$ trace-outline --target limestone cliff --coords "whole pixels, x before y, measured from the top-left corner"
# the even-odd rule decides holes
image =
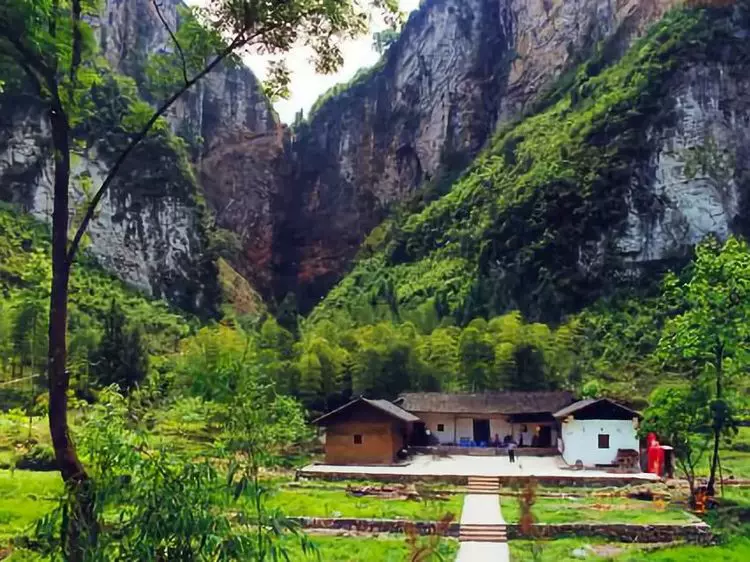
[[[688,262],[695,244],[710,234],[723,239],[731,233],[748,235],[750,220],[750,119],[747,34],[750,27],[750,5],[741,1],[734,9],[678,10],[670,13],[624,54],[620,50],[600,49],[522,118],[501,128],[460,179],[416,210],[393,219],[374,234],[355,269],[329,294],[319,313],[340,309],[356,312],[383,301],[388,309],[417,314],[434,307],[440,315],[453,314],[459,322],[520,308],[526,316],[553,322],[622,287],[654,282],[654,272]]]
[[[152,139],[132,155],[119,180],[111,187],[90,227],[90,250],[101,264],[144,292],[167,298],[188,309],[210,314],[216,307],[218,286],[217,270],[208,240],[213,223],[238,233],[245,254],[234,256],[233,265],[250,279],[263,283],[264,260],[270,262],[271,214],[265,192],[276,190],[274,168],[283,148],[281,127],[255,76],[246,67],[219,67],[178,102],[168,116],[174,132],[186,140],[192,153],[192,168],[182,148]],[[48,123],[41,108],[27,97],[0,96],[0,198],[16,202],[41,219],[48,219],[51,207],[51,164]],[[91,22],[103,54],[114,71],[135,78],[142,96],[155,104],[161,100],[151,99],[144,87],[144,67],[150,54],[174,48],[151,0],[107,0],[100,17]],[[72,197],[76,204],[82,204],[85,186],[98,187],[124,137],[114,119],[98,131],[79,131],[77,137],[87,146],[74,160]],[[174,30],[179,24],[181,1],[169,0],[160,4],[163,17]],[[210,212],[203,203],[204,197],[217,212]]]
[[[381,220],[390,204],[411,198],[419,186],[469,162],[498,126],[516,119],[567,70],[590,55],[597,44],[606,41],[609,50],[622,50],[650,22],[659,17],[670,2],[666,0],[428,0],[410,17],[397,43],[391,47],[381,64],[370,75],[324,104],[296,134],[294,153],[298,167],[290,192],[281,205],[276,237],[279,282],[282,292],[297,286],[308,302],[315,302],[346,269],[365,235]]]
[[[257,79],[247,67],[221,65],[177,102],[170,114],[173,130],[192,144],[194,161],[205,196],[213,211],[217,226],[231,231],[238,236],[243,251],[232,258],[232,265],[256,286],[267,293],[270,289],[274,211],[271,207],[272,201],[280,189],[284,161],[283,130]],[[103,52],[113,67],[130,76],[141,77],[145,62],[150,53],[174,49],[168,33],[159,19],[151,0],[108,0],[99,27],[99,40]],[[181,0],[169,0],[161,3],[161,13],[172,29],[179,27]]]

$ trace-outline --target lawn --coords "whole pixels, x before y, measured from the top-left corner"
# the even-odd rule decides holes
[[[398,499],[387,499],[369,496],[358,497],[348,494],[343,490],[331,490],[283,488],[271,495],[268,501],[268,507],[281,509],[287,516],[346,517],[422,520],[438,520],[448,513],[452,513],[458,520],[463,504],[463,495],[447,495],[445,500],[436,500],[422,501]]]
[[[346,537],[312,536],[312,540],[317,545],[319,558],[315,555],[304,556],[300,548],[292,547],[289,552],[289,559],[293,561],[352,562],[402,562],[409,560],[407,543],[404,536],[395,535],[368,538],[360,537]],[[458,549],[458,542],[450,539],[443,539],[439,547],[442,558],[434,557],[430,561],[450,562],[454,560]]]
[[[0,547],[7,544],[11,538],[23,533],[39,518],[56,506],[56,500],[62,489],[62,482],[58,473],[54,472],[35,472],[19,470],[14,471],[0,470]]]
[[[658,503],[617,497],[595,498],[591,497],[549,498],[539,497],[533,507],[532,512],[539,523],[581,523],[592,522],[648,524],[659,523],[684,523],[695,521],[694,517],[681,509]],[[503,515],[508,523],[518,523],[520,512],[517,499],[503,497],[501,507]]]
[[[707,547],[695,546],[680,546],[654,549],[648,546],[616,543],[606,543],[602,541],[573,538],[560,539],[549,541],[538,541],[534,544],[540,551],[539,562],[571,562],[583,559],[592,562],[614,561],[621,562],[697,562],[701,561],[722,562],[747,562],[750,558],[750,538],[738,537],[720,545]],[[510,541],[511,562],[524,562],[534,560],[531,541]]]

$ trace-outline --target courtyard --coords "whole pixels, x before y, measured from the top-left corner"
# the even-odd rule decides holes
[[[487,476],[503,478],[522,478],[526,477],[595,480],[605,480],[620,481],[624,479],[634,481],[658,481],[658,476],[648,473],[615,473],[596,469],[576,470],[568,468],[560,456],[518,456],[515,463],[511,463],[506,455],[490,456],[458,455],[443,456],[424,454],[418,454],[400,464],[390,465],[345,465],[311,464],[299,470],[299,476],[312,478],[329,476],[336,477],[394,479],[417,477],[424,478]]]

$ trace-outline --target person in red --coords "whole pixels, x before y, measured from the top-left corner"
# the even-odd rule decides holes
[[[647,437],[647,472],[662,476],[664,465],[664,452],[659,443],[655,433],[649,433]]]

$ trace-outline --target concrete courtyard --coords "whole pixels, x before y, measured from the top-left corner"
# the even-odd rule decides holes
[[[656,475],[648,473],[625,474],[608,472],[604,470],[573,470],[566,468],[560,456],[518,456],[515,463],[510,463],[506,456],[483,456],[455,455],[443,457],[424,454],[418,454],[402,464],[386,466],[340,465],[312,464],[300,470],[300,476],[315,478],[326,474],[342,477],[362,478],[369,476],[384,478],[389,477],[435,477],[490,476],[503,478],[526,477],[555,478],[574,478],[604,480],[608,479],[617,480],[627,479],[648,481],[659,480]]]

